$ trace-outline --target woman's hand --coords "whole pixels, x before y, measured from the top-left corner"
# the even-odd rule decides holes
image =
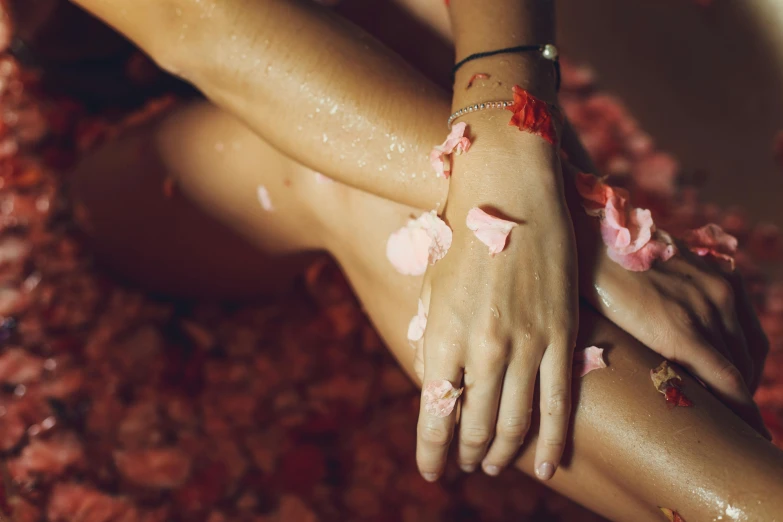
[[[430,268],[425,277],[422,300],[429,311],[424,341],[424,385],[445,379],[456,387],[464,386],[458,430],[458,460],[464,470],[471,471],[481,464],[486,473],[495,475],[512,460],[521,445],[530,426],[537,375],[540,367],[540,400],[541,420],[535,465],[539,478],[549,479],[559,464],[568,431],[571,396],[571,364],[577,326],[577,265],[573,228],[563,195],[561,172],[557,149],[540,138],[507,126],[507,115],[476,114],[466,119],[476,140],[468,153],[456,158],[445,215],[453,231],[453,244],[447,256]],[[422,475],[433,481],[442,473],[457,418],[457,410],[442,418],[428,413],[423,400],[418,425],[417,462]],[[516,222],[504,250],[491,258],[486,245],[480,242],[465,225],[468,210],[476,206],[495,216]]]
[[[701,381],[721,400],[747,422],[763,434],[767,434],[751,393],[758,384],[768,348],[768,343],[746,294],[739,274],[723,271],[720,266],[689,252],[686,246],[679,244],[679,254],[665,263],[658,262],[649,270],[642,272],[628,271],[610,259],[602,242],[596,219],[588,216],[580,208],[582,202],[571,185],[577,171],[566,162],[563,167],[571,210],[579,244],[580,292],[599,312],[662,356],[681,365]]]

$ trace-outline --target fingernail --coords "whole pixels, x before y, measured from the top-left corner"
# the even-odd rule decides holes
[[[463,464],[459,466],[463,471],[467,473],[471,473],[476,470],[476,466],[473,464]]]
[[[552,463],[548,462],[545,462],[540,464],[536,470],[537,476],[542,480],[549,480],[553,475],[554,471],[554,467]]]
[[[500,473],[500,468],[497,466],[489,464],[483,464],[482,466],[485,473],[491,476],[496,476]]]
[[[427,481],[430,482],[434,482],[436,481],[438,477],[436,473],[422,473],[422,477]]]

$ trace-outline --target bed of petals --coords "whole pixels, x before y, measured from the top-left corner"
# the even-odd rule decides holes
[[[392,521],[529,520],[588,521],[601,519],[521,474],[510,471],[495,479],[450,468],[441,484],[426,484],[414,468],[414,447],[418,394],[390,357],[335,267],[326,261],[313,266],[286,300],[246,307],[160,302],[116,283],[95,270],[74,223],[82,216],[66,199],[67,170],[80,153],[118,128],[86,114],[76,102],[38,97],[35,75],[21,71],[10,57],[0,59],[0,437],[0,520],[65,522],[244,521],[262,522],[352,520]],[[652,209],[657,223],[674,233],[714,220],[740,239],[739,267],[747,273],[773,348],[758,397],[772,430],[783,439],[783,382],[774,378],[783,372],[783,286],[766,282],[756,264],[780,258],[782,245],[774,227],[748,224],[739,210],[725,210],[699,203],[697,189],[685,186],[675,160],[658,151],[615,99],[596,92],[589,72],[564,63],[564,106],[602,169],[616,182],[633,190],[636,205]]]

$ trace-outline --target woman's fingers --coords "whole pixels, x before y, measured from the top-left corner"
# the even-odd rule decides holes
[[[506,367],[505,350],[498,346],[486,346],[479,350],[475,349],[470,351],[465,370],[465,391],[462,398],[461,413],[458,429],[459,434],[458,461],[462,469],[467,472],[473,472],[484,457],[494,432],[501,390]]]
[[[769,351],[769,342],[762,328],[747,292],[743,279],[737,274],[728,275],[728,280],[734,290],[735,308],[737,318],[747,343],[748,352],[753,363],[753,369],[751,377],[748,382],[749,391],[753,394],[758,386],[765,360]]]
[[[737,366],[747,385],[752,381],[754,370],[754,363],[751,357],[744,333],[739,321],[737,313],[735,290],[728,279],[731,275],[724,272],[717,266],[710,266],[714,273],[704,272],[698,280],[702,291],[712,306],[715,319],[711,325],[713,330],[710,340],[714,346],[719,342],[725,344],[729,359]]]
[[[719,399],[763,435],[767,433],[758,410],[740,372],[736,366],[703,339],[694,335],[685,349],[681,350],[671,359],[685,368],[693,375],[699,378]]]
[[[553,476],[560,462],[564,450],[570,417],[571,407],[571,382],[572,350],[566,345],[554,345],[547,348],[541,361],[540,370],[540,425],[536,451],[535,466],[536,475],[542,480],[548,480]]]
[[[416,458],[420,473],[429,482],[435,481],[442,474],[446,461],[448,450],[453,434],[457,408],[452,406],[456,403],[455,396],[461,386],[462,376],[460,338],[441,326],[438,315],[430,317],[424,339],[424,375],[420,410],[417,429],[417,439]]]
[[[494,475],[510,464],[522,444],[529,429],[533,411],[532,406],[538,369],[537,367],[538,359],[533,360],[523,348],[515,352],[521,355],[511,361],[504,377],[497,422],[495,428],[495,437],[482,463],[482,467],[487,474]]]

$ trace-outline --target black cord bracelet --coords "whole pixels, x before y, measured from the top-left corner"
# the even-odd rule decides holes
[[[467,57],[460,61],[452,68],[451,75],[452,84],[454,83],[456,72],[467,62],[482,58],[503,54],[510,54],[536,51],[541,53],[542,57],[552,62],[555,68],[556,82],[556,89],[559,90],[561,80],[560,67],[557,48],[551,44],[542,44],[538,45],[525,45],[506,48],[491,51],[475,53]]]

